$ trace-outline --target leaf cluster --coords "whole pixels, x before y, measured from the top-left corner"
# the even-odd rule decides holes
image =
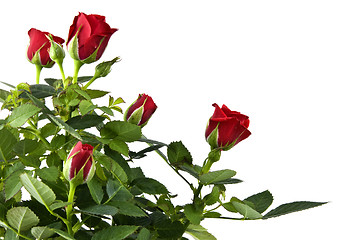
[[[0,100],[3,110],[9,110],[9,115],[0,121],[0,185],[2,190],[0,194],[0,238],[11,239],[107,239],[138,239],[142,240],[159,239],[182,239],[185,232],[197,239],[216,239],[199,224],[206,218],[245,220],[267,219],[318,206],[325,203],[303,201],[284,204],[267,212],[273,201],[272,195],[268,190],[243,199],[233,197],[228,201],[225,194],[227,185],[242,183],[236,176],[236,171],[229,169],[207,171],[209,160],[205,160],[202,166],[196,164],[190,152],[181,141],[166,144],[143,136],[141,127],[118,119],[114,111],[122,113],[122,109],[119,105],[124,103],[123,99],[109,96],[107,91],[83,88],[82,84],[90,80],[92,76],[79,77],[77,83],[63,87],[63,80],[45,78],[46,84],[31,85],[24,83],[14,86],[6,84],[11,90],[0,89]],[[63,176],[63,165],[72,147],[79,141],[95,146],[94,155],[96,173],[88,183],[78,186],[73,203],[68,201],[70,186]],[[137,167],[132,163],[147,156],[151,152],[156,152],[168,165],[168,170],[181,177],[194,193],[188,204],[176,205],[172,201],[179,193],[174,189],[169,189],[162,183],[145,175],[140,167]],[[96,99],[108,97],[108,106],[96,105]],[[135,141],[144,148],[139,151],[132,151],[129,145]],[[66,219],[66,208],[70,205],[74,207],[72,219]],[[24,191],[29,192],[30,200],[24,200],[22,196]],[[237,213],[238,217],[227,217],[223,212]],[[216,155],[219,160],[220,155],[212,151],[208,157]],[[207,188],[210,192],[203,195],[202,188]],[[163,147],[167,149],[166,153],[162,152]]]

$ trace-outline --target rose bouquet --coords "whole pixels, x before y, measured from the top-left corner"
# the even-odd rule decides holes
[[[212,170],[212,165],[220,161],[222,152],[227,151],[250,136],[248,116],[229,109],[226,105],[220,106],[214,103],[214,113],[204,125],[204,136],[209,145],[208,157],[202,162],[195,161],[189,151],[181,141],[165,143],[144,136],[142,131],[158,107],[150,95],[142,94],[123,112],[121,106],[124,102],[122,98],[110,96],[108,91],[89,88],[94,81],[109,74],[113,65],[121,60],[117,58],[97,64],[93,76],[78,76],[81,66],[99,61],[111,37],[117,30],[109,26],[103,16],[78,13],[70,28],[67,41],[49,33],[32,28],[29,32],[30,41],[27,52],[27,58],[36,68],[36,84],[22,83],[15,86],[3,82],[10,90],[0,89],[1,110],[9,110],[8,116],[0,121],[0,173],[2,190],[0,194],[0,239],[114,239],[188,239],[183,235],[197,239],[216,239],[200,223],[206,218],[241,220],[267,219],[325,204],[325,202],[315,202],[301,201],[288,203],[267,211],[274,199],[268,190],[243,198],[226,196],[226,185],[241,183],[241,179],[235,178],[236,172],[230,169]],[[155,179],[146,177],[140,167],[135,167],[133,163],[146,156],[151,152],[156,152],[168,166],[168,170],[179,176],[193,193],[185,204],[177,205],[173,201],[179,193]],[[40,82],[40,74],[43,68],[49,68],[56,65],[60,68],[61,78],[46,78]],[[64,46],[74,62],[74,74],[67,77],[62,66],[66,54]],[[95,104],[96,99],[108,98],[108,106]],[[130,150],[129,143],[135,143],[142,148],[138,151]],[[123,114],[123,120],[116,118],[114,111]],[[26,191],[29,197],[25,198]]]

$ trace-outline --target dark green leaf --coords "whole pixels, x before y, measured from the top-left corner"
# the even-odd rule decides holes
[[[88,213],[94,215],[112,215],[112,216],[118,213],[118,209],[116,207],[108,205],[93,205],[95,206],[91,206],[84,208],[81,209],[81,212],[86,213]]]
[[[95,90],[87,89],[86,91],[88,95],[89,95],[91,99],[99,98],[104,96],[110,92],[99,90]]]
[[[5,128],[4,128],[0,130],[0,137],[1,135],[0,142],[0,161],[6,161],[10,159],[13,155],[12,150],[14,146],[17,141],[15,137],[10,131]]]
[[[108,228],[100,231],[95,234],[92,238],[92,240],[119,240],[124,239],[135,232],[137,230],[138,226],[112,226]]]
[[[52,96],[56,93],[55,88],[51,86],[42,84],[37,84],[33,85],[30,85],[30,91],[33,96],[37,98],[43,98],[47,97]],[[24,97],[26,96],[27,97],[25,94]]]
[[[96,126],[105,120],[106,118],[101,116],[95,115],[85,115],[83,116],[78,116],[71,118],[67,121],[66,122],[68,125],[75,129],[84,129]]]
[[[119,209],[119,213],[123,215],[137,217],[142,217],[147,216],[144,211],[140,210],[142,209],[130,202],[120,201],[112,201],[110,204],[113,206],[117,207]]]
[[[62,84],[62,80],[60,79],[48,78],[46,78],[44,79],[47,84],[53,87],[56,87],[56,85],[61,84]]]
[[[210,172],[204,174],[199,176],[200,181],[205,185],[212,184],[223,181],[229,179],[234,176],[235,176],[236,172],[234,170],[230,170],[226,169],[227,170],[222,170]]]
[[[88,81],[92,79],[93,76],[80,76],[82,77],[78,77],[78,81],[79,83],[83,83]]]
[[[137,237],[137,240],[150,240],[151,238],[151,233],[148,229],[144,228],[142,228]]]
[[[141,128],[138,126],[127,122],[119,121],[113,121],[109,122],[102,128],[100,133],[103,138],[112,139],[116,138],[123,141],[128,142],[132,142],[137,140],[141,138]]]
[[[253,204],[253,207],[257,212],[262,213],[271,205],[273,201],[273,197],[271,193],[267,190],[266,191],[253,195],[245,199],[244,202],[247,204],[249,202]]]
[[[298,202],[294,202],[281,205],[278,207],[272,210],[265,215],[264,215],[263,219],[266,219],[276,217],[287,214],[304,210],[322,205],[328,203],[326,202],[316,202],[300,201],[296,201]]]
[[[164,194],[168,193],[168,191],[165,186],[156,180],[155,179],[147,178],[137,178],[133,181],[133,185],[137,186],[137,187],[145,193],[152,194]]]
[[[20,127],[24,124],[25,124],[28,119],[33,116],[41,110],[41,109],[31,104],[24,104],[14,109],[11,114],[7,120],[7,122],[11,127],[15,128]]]
[[[183,165],[184,163],[188,164],[192,164],[192,157],[190,153],[187,149],[183,144],[183,143],[179,141],[180,142],[174,142],[170,143],[167,149],[167,153],[168,159],[172,165],[178,166],[179,165]]]
[[[155,151],[164,146],[165,145],[155,145],[148,147],[136,153],[134,152],[130,152],[130,157],[133,159],[138,159],[142,158],[146,156],[145,153],[152,152],[150,151]]]

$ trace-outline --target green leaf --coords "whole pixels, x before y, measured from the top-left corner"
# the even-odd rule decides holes
[[[112,216],[118,213],[118,209],[116,207],[108,205],[93,205],[95,206],[91,206],[84,208],[81,209],[81,212],[90,214],[95,215],[110,215]]]
[[[82,139],[80,135],[70,126],[59,118],[56,117],[52,115],[48,115],[46,116],[50,119],[49,120],[56,124],[59,128],[63,129],[74,137],[80,140],[81,141]]]
[[[46,239],[50,237],[54,234],[55,234],[54,230],[51,229],[45,226],[42,226],[38,227],[33,227],[31,230],[31,234],[37,239]]]
[[[226,169],[227,170],[222,170],[210,172],[204,174],[199,176],[200,182],[205,185],[214,184],[216,184],[216,182],[220,182],[231,178],[232,177],[236,175],[236,173],[234,170],[230,170]]]
[[[88,81],[92,79],[94,77],[92,76],[80,76],[82,77],[78,77],[78,81],[79,83],[83,83]]]
[[[180,239],[185,231],[186,227],[184,224],[179,221],[172,221],[162,214],[162,213],[154,212],[151,216],[151,220],[152,218],[154,226],[157,230],[158,235],[159,234],[160,239]]]
[[[151,238],[151,233],[148,229],[144,228],[142,228],[137,237],[137,240],[150,240]]]
[[[101,183],[98,181],[96,177],[93,177],[88,183],[87,181],[87,185],[89,189],[91,195],[93,199],[97,204],[101,204],[101,202],[103,198],[104,194]]]
[[[24,172],[23,170],[20,170],[13,172],[10,176],[6,178],[4,186],[5,198],[6,201],[10,199],[16,194],[19,192],[22,186],[19,176]]]
[[[51,205],[52,206],[49,206],[50,209],[54,211],[55,210],[59,208],[62,208],[67,206],[73,203],[69,202],[64,202],[59,200],[55,200]]]
[[[120,140],[117,138],[114,139],[109,142],[109,146],[111,149],[116,151],[126,156],[130,155],[129,154],[129,150],[128,146],[124,141]]]
[[[200,240],[216,240],[216,239],[212,234],[208,233],[207,229],[206,229],[200,225],[195,225],[191,224],[187,227],[186,232],[187,233],[194,237],[195,239]]]
[[[11,87],[11,88],[15,89],[16,87],[8,83],[1,81],[0,82],[7,86]]]
[[[94,240],[119,240],[124,239],[135,232],[137,230],[138,226],[111,226],[111,227],[104,229],[96,233],[91,239]]]
[[[211,192],[212,193],[210,193],[203,198],[205,199],[203,199],[206,205],[212,205],[216,203],[219,199],[220,193],[220,189],[216,186],[214,186]]]
[[[328,202],[316,202],[300,201],[296,201],[298,202],[294,202],[281,205],[278,207],[270,211],[265,215],[264,215],[263,219],[266,219],[276,217],[287,214],[304,210],[320,206],[327,203]]]
[[[107,182],[106,187],[106,191],[109,198],[109,200],[114,199],[115,199],[119,201],[127,201],[133,198],[133,195],[118,181],[114,181],[116,180],[109,179]]]
[[[233,206],[236,210],[239,213],[246,219],[254,220],[255,219],[261,219],[262,217],[262,215],[258,212],[252,208],[248,205],[247,205],[243,202],[237,199],[233,198],[232,197],[231,202]]]
[[[17,141],[17,140],[13,134],[8,130],[5,128],[4,128],[0,130],[0,137],[1,135],[0,142],[0,161],[6,161],[10,159],[13,155],[12,149]]]
[[[95,105],[90,101],[86,100],[82,100],[79,105],[79,109],[81,113],[81,115],[85,115],[91,111],[95,109],[96,109],[96,105]]]
[[[52,230],[62,237],[67,240],[77,240],[74,238],[69,234],[68,233],[58,229],[54,228],[52,228]]]
[[[20,176],[20,180],[23,185],[33,198],[35,198],[37,201],[46,206],[49,206],[55,201],[56,197],[54,193],[51,188],[50,188],[45,184],[34,178],[25,173],[21,175]]]
[[[99,124],[105,120],[106,118],[101,116],[95,115],[88,115],[80,116],[80,115],[69,119],[69,120],[65,122],[70,126],[75,129],[84,129],[97,126]]]
[[[55,88],[52,86],[47,85],[43,84],[36,84],[34,85],[30,85],[30,91],[33,96],[37,98],[45,98],[51,96],[53,96],[56,92]],[[20,95],[20,97],[24,97],[27,95]]]
[[[12,207],[7,213],[6,217],[9,224],[11,226],[17,230],[19,231],[17,232],[29,230],[31,227],[36,226],[39,222],[39,220],[37,216],[27,207]]]
[[[172,165],[178,166],[179,165],[183,165],[184,163],[191,164],[192,164],[192,157],[190,153],[180,140],[179,142],[174,142],[170,143],[167,149],[167,153],[168,159]]]
[[[7,120],[7,122],[11,127],[15,128],[20,127],[24,124],[25,124],[28,119],[33,116],[41,110],[41,109],[31,104],[24,104],[14,109],[11,114]]]
[[[51,110],[47,108],[45,104],[40,100],[34,96],[30,94],[27,91],[26,93],[27,97],[38,107],[42,109],[42,113],[43,112],[47,114],[52,114]]]
[[[262,213],[266,210],[267,210],[270,205],[271,205],[273,201],[273,197],[271,193],[267,190],[266,191],[253,195],[245,199],[243,202],[249,205],[248,202],[252,203],[253,207],[257,212]]]
[[[62,84],[62,80],[60,79],[49,78],[45,78],[44,81],[49,85],[53,87],[56,87],[57,84]]]
[[[74,89],[74,91],[86,99],[86,100],[91,101],[91,98],[86,91],[79,89]]]
[[[151,178],[137,178],[131,183],[136,186],[145,193],[150,194],[164,194],[168,193],[168,191],[165,186],[156,180]]]
[[[113,174],[114,177],[122,183],[126,183],[128,179],[126,172],[123,169],[118,163],[111,158],[97,151],[94,151],[94,155],[97,162],[103,165],[109,172]]]
[[[186,216],[191,223],[197,225],[199,225],[202,219],[202,215],[203,209],[192,204],[188,204],[184,206],[184,212]]]
[[[4,101],[5,103],[7,98],[10,94],[11,96],[11,93],[5,90],[1,89],[0,90],[0,102],[4,103]]]
[[[142,133],[141,132],[141,128],[138,126],[127,122],[121,121],[112,121],[108,123],[101,129],[100,133],[103,138],[112,139],[116,138],[123,141],[128,142],[132,142],[137,140],[141,138]]]
[[[110,92],[99,90],[95,90],[87,89],[86,91],[88,95],[89,95],[91,99],[99,98],[104,96]]]
[[[116,207],[119,209],[119,213],[123,215],[137,217],[141,217],[148,216],[141,209],[141,208],[130,202],[120,201],[114,201],[109,203],[111,204],[111,205]]]

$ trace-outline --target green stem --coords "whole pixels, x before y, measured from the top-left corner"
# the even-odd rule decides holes
[[[37,64],[35,65],[36,67],[36,84],[39,84],[40,76],[41,71],[43,67],[41,65]]]
[[[67,226],[68,232],[72,237],[73,235],[72,223],[73,207],[74,197],[77,185],[76,185],[72,182],[70,182],[70,187],[68,197],[68,202],[72,203],[71,204],[67,206],[66,210],[66,214],[68,223]]]
[[[64,72],[63,65],[63,61],[57,61],[59,60],[55,61],[59,67],[61,73],[64,89],[68,88],[67,87],[66,78]]]
[[[85,90],[99,77],[93,76],[92,79],[89,80],[83,88],[83,90]]]
[[[84,63],[83,63],[78,60],[74,60],[74,73],[72,82],[73,84],[77,84],[78,74],[81,67]]]

